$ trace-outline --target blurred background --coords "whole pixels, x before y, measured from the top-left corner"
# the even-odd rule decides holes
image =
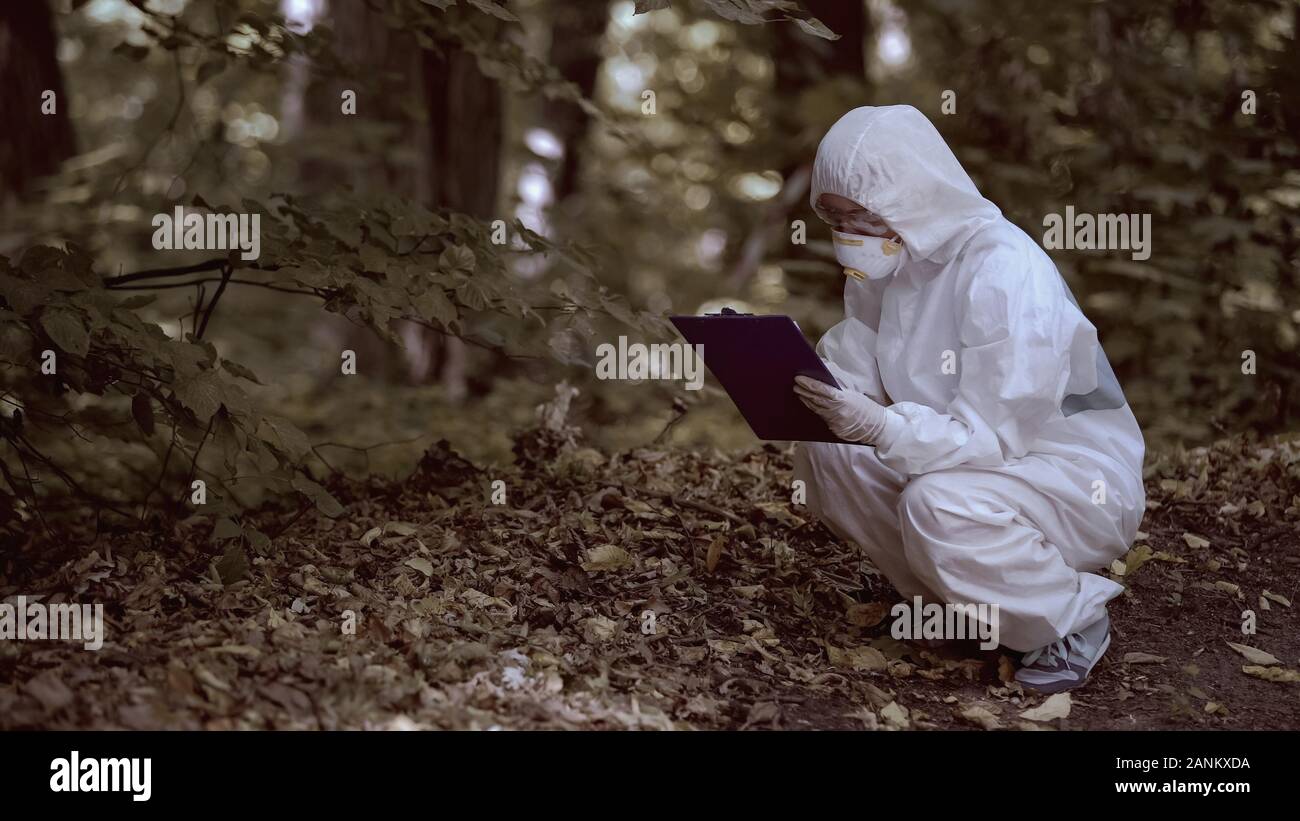
[[[201,260],[211,253],[153,251],[151,216],[200,201],[235,208],[285,193],[337,210],[391,197],[490,221],[514,221],[570,252],[507,256],[504,273],[544,316],[548,295],[568,295],[577,257],[612,301],[600,316],[569,312],[545,322],[522,316],[475,320],[477,339],[509,338],[509,346],[479,345],[396,320],[388,340],[305,297],[233,285],[213,318],[207,341],[260,376],[248,392],[322,443],[338,468],[400,475],[439,437],[477,462],[509,461],[511,438],[563,379],[579,388],[572,418],[598,447],[750,447],[755,441],[725,396],[714,389],[691,395],[670,383],[598,383],[590,367],[596,346],[624,334],[648,342],[652,324],[620,325],[623,313],[695,312],[727,305],[754,312],[791,314],[812,339],[842,317],[842,276],[807,199],[810,166],[821,134],[856,105],[911,104],[930,116],[983,193],[1034,238],[1048,213],[1150,213],[1152,257],[1136,263],[1125,250],[1050,252],[1094,324],[1153,448],[1201,444],[1235,431],[1273,432],[1295,428],[1300,314],[1300,98],[1296,0],[1144,0],[1045,4],[1028,0],[801,0],[800,5],[766,0],[476,0],[14,0],[0,7],[0,253],[16,259],[29,245],[76,243],[106,276]],[[176,336],[194,309],[195,293],[175,288],[138,312]],[[341,349],[358,351],[358,376],[339,376]],[[35,101],[54,89],[58,110],[44,115]],[[795,220],[807,223],[807,245],[790,243]],[[1255,354],[1255,374],[1241,370],[1246,350]],[[355,92],[355,115],[342,110],[347,91]]]

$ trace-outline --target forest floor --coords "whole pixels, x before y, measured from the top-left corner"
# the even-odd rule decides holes
[[[347,509],[335,519],[297,509],[263,510],[257,524],[275,537],[263,554],[216,554],[197,518],[164,537],[128,531],[78,549],[39,538],[1,559],[0,597],[103,603],[108,637],[98,652],[63,641],[0,641],[0,728],[646,728],[1013,729],[1300,728],[1300,456],[1300,440],[1232,441],[1156,459],[1142,535],[1129,555],[1106,572],[1127,588],[1111,606],[1114,643],[1086,686],[1049,702],[1011,682],[1012,659],[957,643],[934,649],[890,639],[888,610],[898,596],[862,559],[791,502],[791,450],[767,445],[736,456],[671,449],[605,454],[584,446],[571,429],[532,430],[518,438],[515,468],[494,476],[438,445],[404,482],[336,480],[329,488]],[[1256,633],[1243,636],[1243,611],[1254,612]],[[491,503],[495,481],[504,482],[505,504]]]

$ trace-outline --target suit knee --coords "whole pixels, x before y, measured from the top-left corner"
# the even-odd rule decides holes
[[[794,457],[794,480],[802,482],[808,508],[819,518],[825,518],[821,503],[825,484],[835,475],[834,462],[839,456],[833,449],[833,445],[829,443],[806,442],[796,445]]]
[[[944,529],[944,525],[961,516],[959,495],[953,492],[952,483],[945,475],[936,473],[917,476],[910,480],[899,496],[898,509],[902,526],[926,533]]]

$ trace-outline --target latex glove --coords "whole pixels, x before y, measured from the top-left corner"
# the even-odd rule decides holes
[[[896,413],[886,408],[865,394],[839,389],[805,376],[797,376],[794,391],[806,407],[818,414],[827,424],[832,433],[844,440],[872,445],[889,443],[881,440],[892,438],[889,422],[902,422]]]

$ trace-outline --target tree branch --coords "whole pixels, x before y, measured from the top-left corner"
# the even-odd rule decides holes
[[[211,317],[220,298],[224,292],[230,280],[232,274],[232,270],[229,264],[225,264],[222,268],[222,275],[220,283],[210,301],[195,335],[198,338],[202,338]]]
[[[135,273],[103,278],[104,287],[111,287],[140,280],[184,276],[195,273],[219,270],[228,262],[222,258],[217,258],[186,266],[145,270]]]

